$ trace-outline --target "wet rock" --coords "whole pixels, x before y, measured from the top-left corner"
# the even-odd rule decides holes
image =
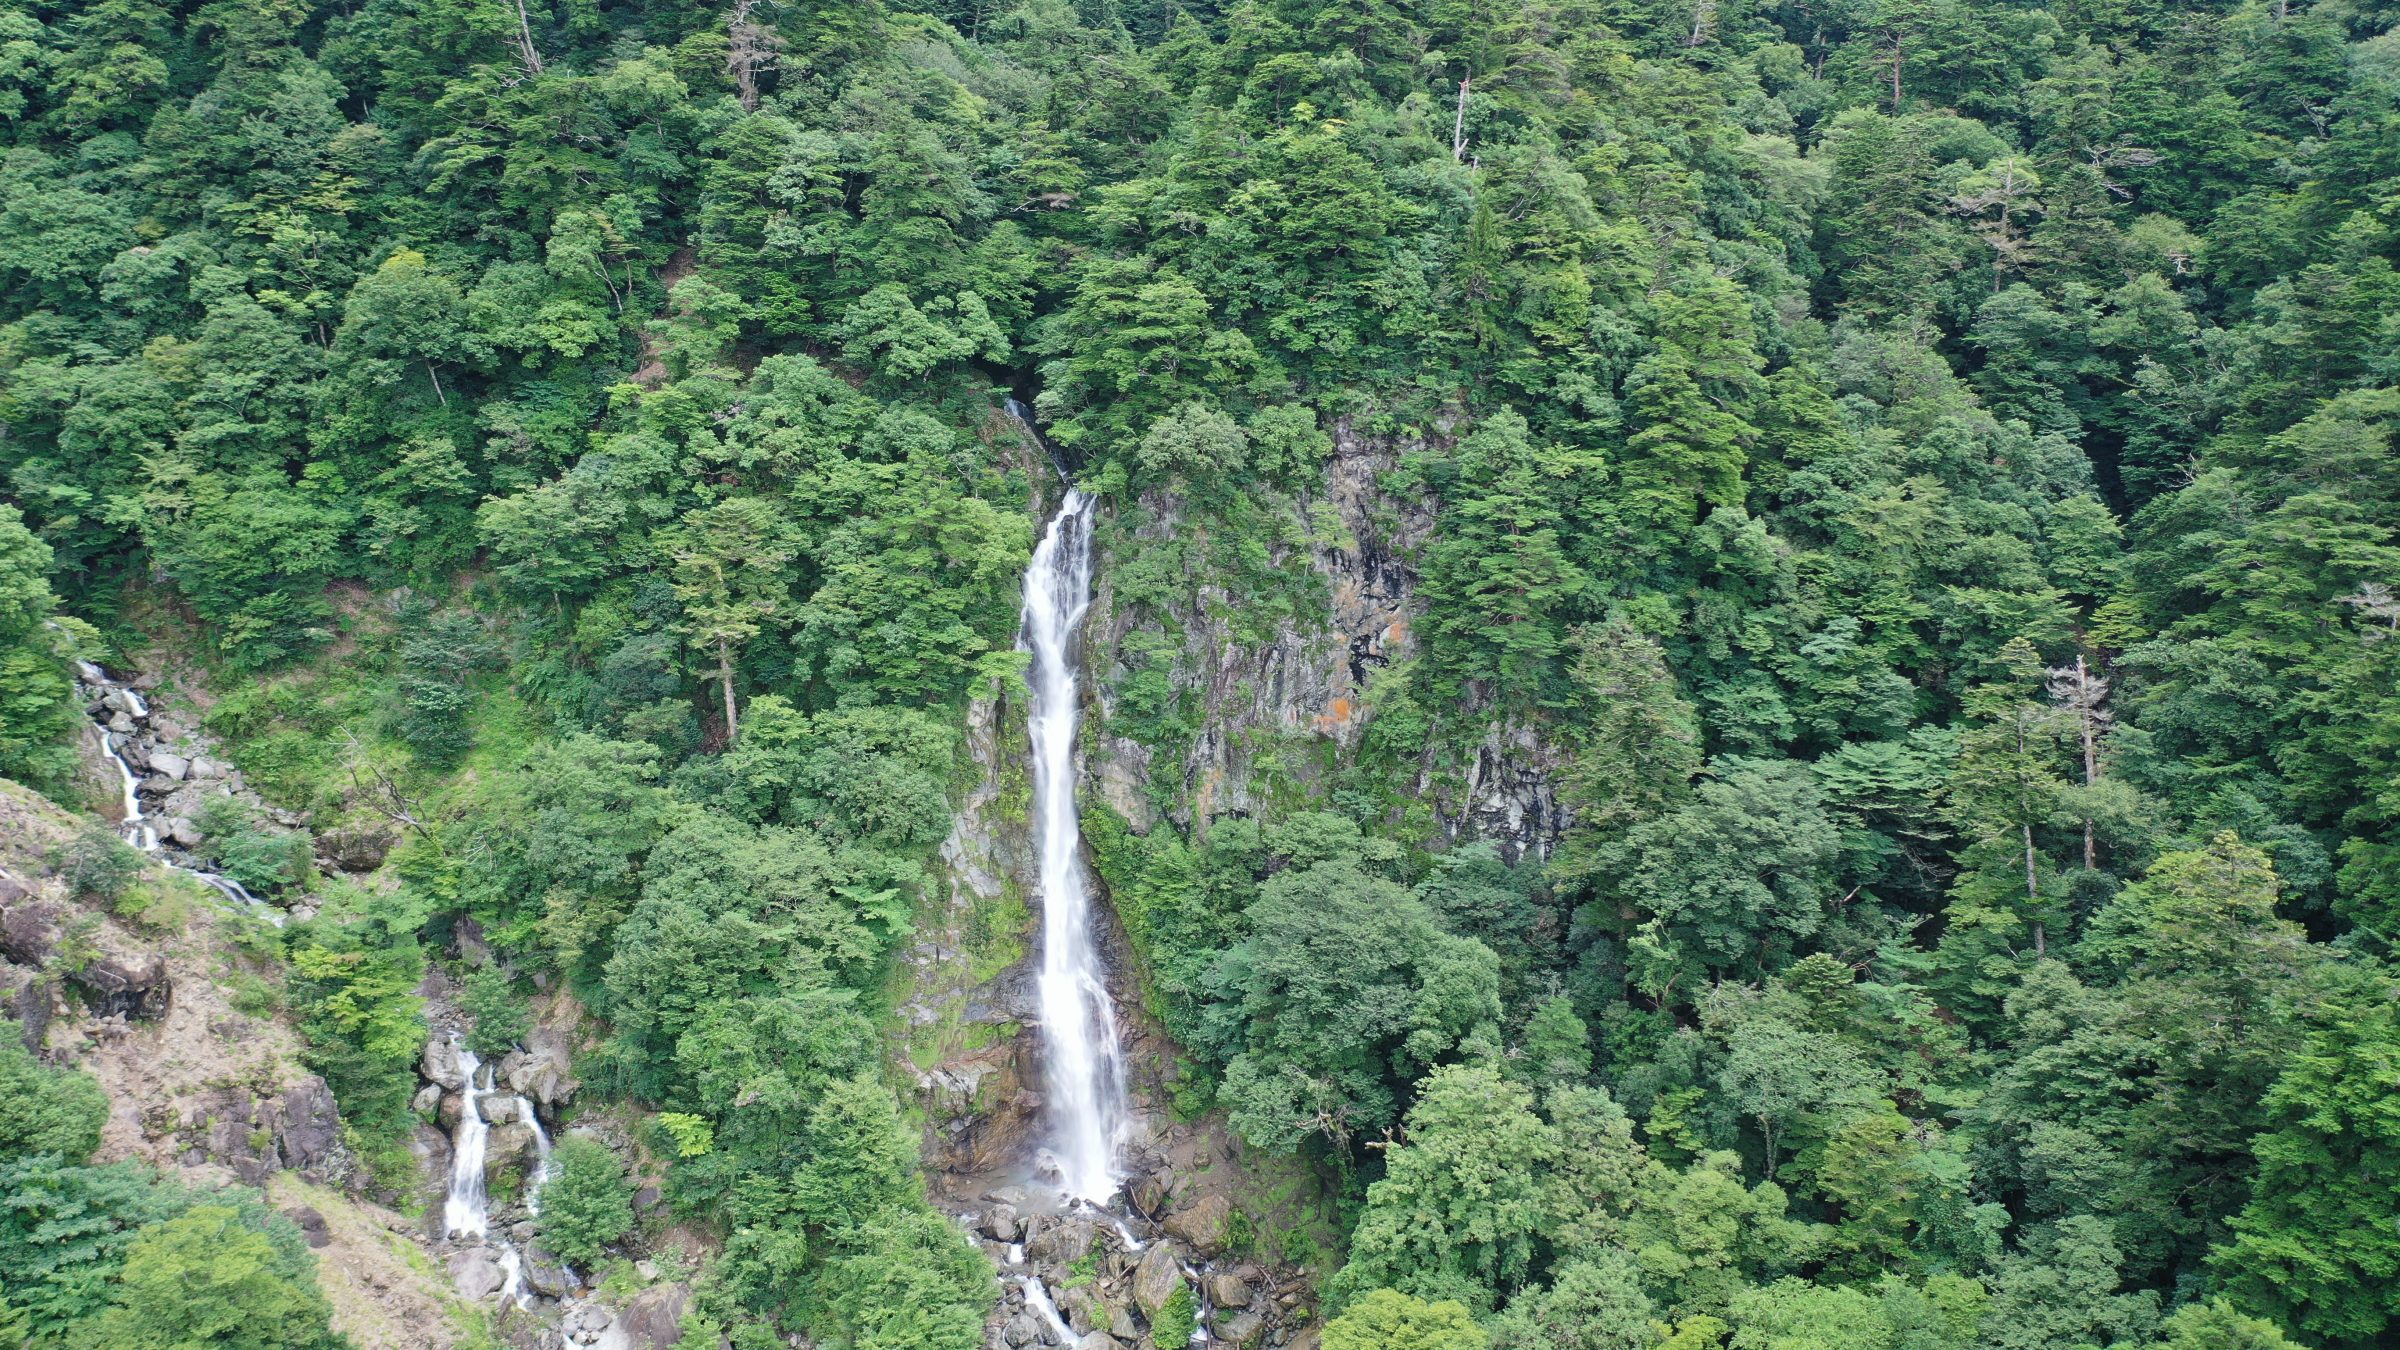
[[[340,1122],[334,1097],[324,1079],[310,1074],[285,1092],[277,1109],[276,1135],[284,1166],[297,1169],[310,1167],[330,1157],[339,1144]]]
[[[1213,1256],[1223,1248],[1232,1212],[1230,1202],[1221,1194],[1202,1195],[1190,1205],[1168,1216],[1161,1225],[1166,1231],[1189,1244],[1203,1255]]]
[[[1018,1211],[1012,1206],[1003,1204],[986,1211],[982,1217],[983,1231],[994,1240],[1005,1243],[1012,1243],[1018,1240],[1022,1230]]]
[[[418,1125],[411,1132],[408,1145],[412,1156],[418,1161],[418,1174],[427,1178],[447,1178],[452,1168],[453,1146],[449,1135],[429,1125]]]
[[[331,829],[316,837],[316,851],[342,871],[354,873],[371,872],[381,866],[396,839],[391,831],[382,827],[356,826]]]
[[[331,1236],[328,1225],[321,1214],[313,1208],[301,1206],[282,1209],[282,1214],[293,1221],[300,1229],[308,1245],[312,1248],[323,1248],[330,1244]]]
[[[450,1268],[453,1286],[461,1298],[471,1302],[478,1302],[498,1294],[506,1282],[506,1274],[486,1249],[475,1249],[452,1256]]]
[[[150,757],[149,767],[153,775],[163,777],[171,783],[181,783],[190,771],[190,761],[182,756],[162,751],[153,751]]]
[[[680,1282],[654,1286],[641,1292],[624,1309],[616,1322],[625,1331],[634,1350],[662,1350],[679,1344],[682,1339],[681,1322],[691,1303],[691,1287]]]
[[[1264,1319],[1253,1313],[1243,1311],[1230,1314],[1221,1313],[1212,1320],[1211,1327],[1218,1339],[1247,1350],[1256,1345],[1263,1339],[1266,1328]]]
[[[540,1249],[529,1247],[524,1251],[522,1261],[523,1278],[527,1286],[545,1297],[562,1298],[573,1290],[573,1282],[564,1264]]]
[[[1133,1178],[1128,1184],[1127,1197],[1134,1209],[1145,1218],[1156,1218],[1166,1201],[1166,1193],[1164,1185],[1158,1177],[1150,1174],[1143,1174]]]
[[[1208,1277],[1206,1287],[1210,1302],[1221,1309],[1246,1308],[1252,1302],[1254,1295],[1250,1287],[1239,1275],[1227,1272],[1219,1272]]]
[[[1029,1312],[1020,1312],[1006,1322],[1002,1329],[1002,1339],[1009,1347],[1022,1347],[1044,1343],[1046,1328],[1042,1320],[1036,1314]]]
[[[456,1042],[446,1033],[437,1031],[428,1041],[421,1057],[419,1068],[420,1077],[454,1092],[463,1091],[467,1084]]]
[[[48,964],[63,937],[66,908],[54,902],[32,901],[14,905],[0,912],[0,956],[17,965],[38,968]]]
[[[172,983],[165,957],[156,953],[101,957],[68,977],[84,991],[96,1017],[123,1016],[133,1020],[155,1021],[165,1016],[172,1002]]]
[[[1181,1253],[1173,1242],[1160,1241],[1148,1248],[1135,1270],[1132,1281],[1132,1297],[1147,1317],[1154,1318],[1176,1291],[1184,1286]]]
[[[528,1160],[535,1153],[535,1134],[530,1125],[513,1121],[492,1124],[488,1137],[486,1167],[486,1175]]]
[[[1068,1217],[1043,1223],[1037,1228],[1029,1227],[1026,1242],[1027,1256],[1035,1263],[1071,1266],[1091,1251],[1097,1236],[1096,1226],[1090,1220]]]

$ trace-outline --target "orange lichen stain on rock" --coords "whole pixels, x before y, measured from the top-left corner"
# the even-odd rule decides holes
[[[1331,700],[1326,710],[1315,719],[1317,730],[1321,733],[1333,733],[1351,724],[1353,718],[1354,706],[1351,698],[1338,696]]]
[[[1409,641],[1408,621],[1404,617],[1396,619],[1384,629],[1383,641],[1387,650]]]

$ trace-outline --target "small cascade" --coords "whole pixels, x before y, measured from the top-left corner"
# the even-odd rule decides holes
[[[451,1237],[483,1238],[488,1232],[488,1195],[484,1178],[490,1128],[482,1113],[481,1100],[486,1091],[480,1083],[481,1060],[461,1044],[455,1049],[465,1077],[460,1116],[454,1137],[452,1174],[444,1210],[445,1235]]]
[[[141,776],[135,772],[125,753],[129,733],[112,730],[96,712],[104,752],[119,772],[124,816],[120,824],[120,835],[129,844],[154,857],[171,870],[193,878],[235,906],[253,912],[279,927],[285,922],[283,912],[255,896],[235,879],[178,862],[167,854],[156,824],[143,808],[141,797]],[[147,700],[129,685],[111,679],[105,670],[89,662],[77,662],[77,670],[84,687],[104,697],[113,692],[126,701],[126,716],[135,724],[148,724],[151,714]]]
[[[519,1094],[514,1100],[518,1117],[529,1125],[533,1133],[536,1152],[536,1165],[531,1175],[527,1178],[524,1199],[528,1214],[539,1217],[540,1209],[539,1198],[541,1191],[553,1177],[552,1142],[531,1100]]]
[[[1029,1275],[1022,1280],[1022,1287],[1028,1306],[1034,1309],[1047,1323],[1061,1346],[1076,1346],[1080,1340],[1058,1311],[1042,1281],[1037,1277]]]

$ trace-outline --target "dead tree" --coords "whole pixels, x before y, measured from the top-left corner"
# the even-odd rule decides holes
[[[2091,672],[2083,656],[2078,655],[2073,665],[2049,669],[2047,693],[2076,719],[2081,745],[2084,784],[2088,791],[2100,776],[2098,745],[2114,717],[2105,704],[2110,681]],[[2096,870],[2096,822],[2087,804],[2083,822],[2083,866],[2088,870]]]

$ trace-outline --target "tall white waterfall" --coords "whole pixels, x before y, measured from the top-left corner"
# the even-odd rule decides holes
[[[465,1079],[460,1116],[453,1143],[453,1170],[444,1210],[446,1236],[482,1238],[488,1229],[488,1201],[485,1180],[485,1167],[489,1128],[480,1109],[485,1090],[479,1082],[480,1060],[462,1045],[456,1051]]]
[[[1125,1073],[1115,1011],[1094,937],[1091,890],[1080,856],[1079,816],[1076,802],[1078,697],[1075,661],[1080,626],[1089,603],[1092,497],[1070,488],[1034,553],[1025,577],[1022,646],[1031,653],[1029,725],[1034,814],[1039,850],[1039,896],[1043,918],[1039,991],[1053,1150],[1067,1197],[1105,1206],[1121,1184],[1116,1160],[1127,1120]]]

